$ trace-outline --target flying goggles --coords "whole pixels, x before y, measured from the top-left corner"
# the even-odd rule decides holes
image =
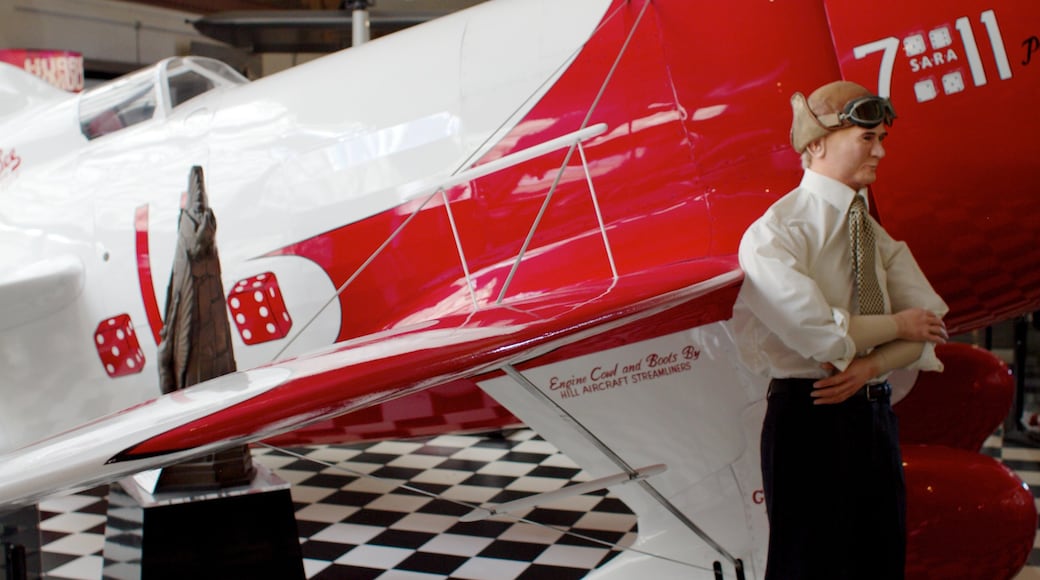
[[[872,129],[883,123],[887,126],[891,126],[896,116],[893,106],[888,98],[873,96],[865,96],[848,101],[842,112],[822,115],[818,117],[819,122],[826,128],[833,129],[840,127],[853,125]]]

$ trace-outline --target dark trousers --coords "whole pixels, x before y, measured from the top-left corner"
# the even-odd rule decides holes
[[[862,393],[838,405],[813,405],[810,396],[812,380],[786,379],[772,381],[761,441],[763,483],[770,530],[766,580],[887,580],[904,578],[906,546],[905,487],[898,438],[898,425],[887,396],[870,402]]]

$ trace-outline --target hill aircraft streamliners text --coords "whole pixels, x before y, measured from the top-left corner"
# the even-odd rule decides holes
[[[10,66],[0,70],[0,447],[0,503],[24,506],[59,491],[80,489],[232,446],[258,441],[321,442],[425,435],[526,423],[622,498],[638,517],[638,542],[590,578],[713,578],[716,561],[726,577],[761,578],[767,526],[760,488],[757,447],[767,381],[742,369],[727,324],[742,277],[735,254],[742,232],[770,203],[796,185],[802,168],[788,141],[791,95],[845,77],[891,97],[899,113],[871,205],[889,232],[908,243],[933,285],[951,307],[948,328],[958,334],[1040,309],[1036,136],[1040,131],[1040,3],[961,0],[942,2],[815,0],[495,0],[252,82],[207,59],[176,58],[76,95],[49,90]],[[938,348],[947,371],[899,378],[911,391],[899,404],[909,494],[909,578],[1011,578],[1026,560],[1037,528],[1032,494],[1011,471],[977,450],[1007,413],[1013,385],[1006,366],[984,350],[954,343]],[[181,213],[193,168],[200,168],[213,217],[237,371],[160,397],[157,352]]]

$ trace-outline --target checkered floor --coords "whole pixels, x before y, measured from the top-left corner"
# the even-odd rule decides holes
[[[458,518],[476,503],[500,502],[586,480],[583,471],[528,429],[486,436],[444,436],[418,440],[292,449],[336,468],[267,449],[255,449],[254,458],[291,484],[306,576],[315,579],[555,579],[579,578],[618,553],[602,543],[626,546],[634,540],[635,519],[622,503],[608,494],[581,496],[519,514],[525,521],[498,517],[480,522],[460,523]],[[107,486],[80,494],[49,499],[40,504],[44,578],[94,580],[102,578]],[[1004,442],[998,433],[987,441],[983,452],[1007,462],[1035,491],[1040,489],[1040,449]],[[1035,550],[1017,580],[1040,580],[1040,549]],[[356,476],[337,468],[370,474],[381,479]],[[418,492],[430,492],[444,499],[433,499]]]
[[[1023,481],[1029,486],[1033,493],[1034,499],[1040,510],[1040,446],[1019,444],[1002,437],[999,432],[987,440],[984,444],[982,452],[998,459],[1016,472]],[[1040,580],[1040,533],[1034,538],[1034,547],[1023,570],[1013,580]]]
[[[514,514],[523,519],[499,517],[472,523],[459,522],[459,517],[484,502],[501,503],[589,479],[574,463],[528,429],[483,436],[445,436],[416,440],[293,449],[308,459],[262,448],[254,450],[254,459],[291,484],[306,576],[315,579],[560,579],[579,578],[618,553],[612,545],[628,546],[635,538],[635,518],[619,500],[605,493],[576,497]],[[102,578],[108,486],[80,494],[49,499],[40,503],[44,578],[95,580]],[[351,475],[360,472],[380,479]],[[421,492],[431,493],[443,499],[434,499]]]

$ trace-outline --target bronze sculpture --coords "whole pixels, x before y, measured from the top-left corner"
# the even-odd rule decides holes
[[[216,242],[216,219],[206,197],[203,169],[194,165],[189,173],[187,197],[178,221],[178,239],[168,289],[164,324],[158,349],[159,361],[160,387],[164,395],[236,370]],[[248,484],[255,472],[248,447],[243,445],[164,468],[158,482],[157,491],[181,488],[217,488]]]

